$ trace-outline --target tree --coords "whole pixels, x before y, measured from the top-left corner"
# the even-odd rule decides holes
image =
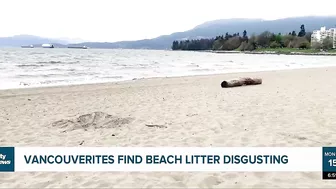
[[[226,32],[225,37],[226,41],[227,40],[230,38],[228,32]]]
[[[305,37],[296,37],[293,42],[293,46],[294,48],[298,48],[303,49],[310,48],[310,43],[308,41]]]
[[[276,48],[283,47],[284,45],[283,38],[280,33],[278,35],[272,34],[272,37],[270,47],[272,48]]]
[[[210,39],[206,38],[189,40],[173,41],[171,49],[174,50],[231,50],[252,51],[258,48],[268,48],[266,47],[277,48],[285,47],[292,48],[310,48],[311,38],[311,32],[305,32],[305,28],[303,23],[300,28],[301,29],[298,36],[294,30],[287,35],[283,35],[280,33],[277,34],[266,31],[257,36],[252,35],[250,39],[247,36],[247,32],[245,29],[242,33],[242,38],[239,32],[231,34],[230,35],[227,31],[223,37],[223,35],[216,36]],[[322,43],[316,44],[312,44],[312,48],[316,48],[331,49],[333,45],[331,39],[327,37]]]
[[[317,50],[323,49],[322,48],[322,44],[318,42],[313,42],[312,44],[312,48],[316,49]]]
[[[270,44],[270,48],[280,48],[281,46],[281,44],[280,44],[275,41],[274,41]]]
[[[276,41],[276,36],[273,32],[271,35],[271,42]]]
[[[299,45],[298,48],[303,49],[307,49],[311,47],[311,45],[307,40],[298,44]]]
[[[223,45],[225,41],[224,37],[222,38],[221,36],[220,38],[214,41],[212,45],[212,49],[215,50],[221,50]]]
[[[283,45],[283,47],[291,48],[292,46],[292,41],[293,41],[295,37],[292,35],[286,35],[282,37]]]
[[[172,50],[208,50],[212,49],[213,45],[215,41],[216,40],[212,38],[210,39],[199,39],[179,41],[173,41],[172,48]]]
[[[248,51],[252,51],[256,49],[257,47],[257,37],[254,35],[252,35],[248,41],[247,45],[244,50]]]
[[[236,36],[235,37],[231,37],[231,38],[225,41],[222,47],[222,50],[234,50],[238,48],[239,48],[240,44],[241,46],[241,42],[242,42],[240,37]]]
[[[179,49],[179,45],[178,41],[173,41],[172,50],[178,50]]]
[[[329,37],[327,37],[323,40],[322,45],[322,49],[324,50],[328,50],[333,48],[333,42],[331,38]]]
[[[248,42],[248,39],[246,30],[243,31],[242,41],[247,42]]]
[[[273,36],[273,34],[271,32],[267,31],[266,31],[262,33],[257,37],[257,41],[256,41],[259,47],[260,46],[265,48],[269,47],[271,40]]]
[[[300,28],[300,32],[298,33],[298,37],[302,37],[306,35],[305,28],[303,24],[302,24]]]
[[[283,38],[281,34],[279,32],[279,34],[275,36],[275,41],[280,44],[283,43],[282,38]]]
[[[307,32],[304,37],[309,41],[310,44],[311,42],[311,40],[312,32]]]
[[[245,51],[247,49],[248,43],[245,41],[243,41],[239,47],[238,50],[243,51]]]

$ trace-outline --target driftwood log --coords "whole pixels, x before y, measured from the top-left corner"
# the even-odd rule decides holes
[[[221,87],[224,88],[235,87],[249,85],[257,85],[262,84],[262,79],[260,78],[252,78],[244,77],[246,78],[242,78],[233,80],[224,81],[221,83]]]

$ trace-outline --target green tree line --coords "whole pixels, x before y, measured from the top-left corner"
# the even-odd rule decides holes
[[[277,34],[266,31],[258,35],[251,35],[249,38],[245,29],[242,34],[238,33],[231,34],[227,33],[224,35],[209,39],[186,40],[178,41],[174,41],[172,45],[172,50],[227,50],[252,51],[261,48],[293,48],[306,49],[310,48],[319,49],[323,49],[327,50],[332,48],[332,43],[331,39],[327,38],[323,40],[322,44],[318,43],[311,45],[311,32],[306,32],[304,25],[301,25],[299,33],[297,35],[296,31],[292,31],[287,34],[283,34],[279,33]]]

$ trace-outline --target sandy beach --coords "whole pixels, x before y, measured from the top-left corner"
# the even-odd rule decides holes
[[[336,146],[335,138],[336,134],[336,82],[335,78],[336,68],[308,69],[202,76],[171,78],[157,78],[114,83],[43,88],[6,90],[0,91],[0,119],[1,131],[0,146],[97,146],[114,147],[143,146],[147,147],[170,146],[188,147],[194,146],[237,147],[248,146],[307,147]],[[233,172],[223,173],[215,173],[0,173],[0,188],[58,188],[65,187],[88,188],[112,188],[157,188],[161,187],[172,188],[264,188],[289,187],[293,188],[314,187],[335,188],[335,181],[322,181],[320,172],[292,173],[237,173]],[[223,89],[219,84],[226,79],[232,79],[245,76],[263,77],[263,85]],[[71,122],[79,117],[83,119],[93,119],[94,115],[100,116],[95,126],[90,125],[84,128]],[[162,125],[162,128],[147,127],[146,124]]]

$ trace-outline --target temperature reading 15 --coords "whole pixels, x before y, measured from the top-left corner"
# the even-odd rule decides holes
[[[331,159],[328,161],[331,167],[336,167],[336,159]]]

